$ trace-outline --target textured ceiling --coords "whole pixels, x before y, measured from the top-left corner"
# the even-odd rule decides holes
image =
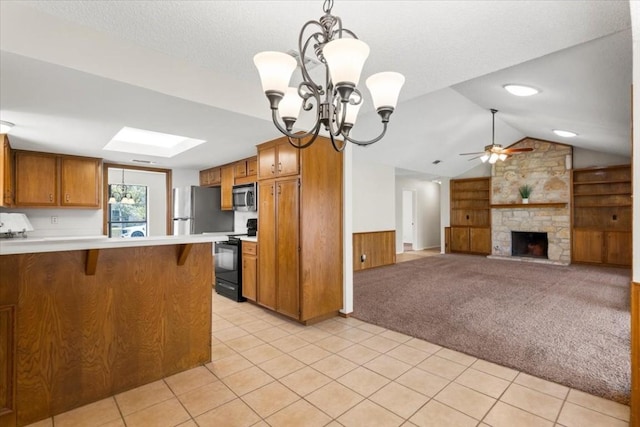
[[[209,140],[205,147],[185,153],[168,162],[155,158],[162,166],[198,168],[227,161],[251,151],[256,143],[279,136],[269,121],[269,111],[251,58],[259,51],[295,49],[301,25],[322,15],[321,1],[9,1],[0,1],[1,23],[0,46],[2,50],[0,108],[3,119],[16,122],[13,144],[36,149],[61,149],[123,161],[131,160],[99,150],[121,126],[185,129],[187,136]],[[568,127],[581,135],[570,142],[581,147],[625,155],[630,154],[629,133],[631,66],[630,14],[628,1],[409,1],[375,2],[336,0],[332,12],[372,48],[362,76],[391,69],[405,74],[407,80],[386,139],[356,154],[396,167],[439,176],[455,176],[474,166],[457,153],[477,150],[490,142],[490,108],[500,109],[495,138],[506,145],[526,135],[557,141],[549,128]],[[376,114],[364,108],[353,133],[357,137],[374,137],[380,126]],[[542,94],[528,99],[509,97],[500,87],[509,82],[526,82],[542,89]],[[73,124],[74,132],[59,123]],[[437,166],[430,164],[436,158],[443,161]]]

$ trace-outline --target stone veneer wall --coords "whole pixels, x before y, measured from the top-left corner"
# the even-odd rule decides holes
[[[548,257],[551,262],[569,264],[571,259],[570,199],[571,171],[566,169],[566,157],[572,155],[572,146],[527,138],[511,146],[516,148],[531,147],[534,151],[515,154],[505,161],[496,163],[492,169],[492,181],[491,204],[518,204],[512,208],[492,208],[492,256],[511,256],[511,231],[548,232]],[[559,208],[537,207],[522,204],[518,189],[523,184],[528,184],[534,187],[529,200],[529,204],[557,202],[567,203],[566,207]]]

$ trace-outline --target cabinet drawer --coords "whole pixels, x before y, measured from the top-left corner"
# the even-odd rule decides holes
[[[256,256],[257,254],[257,243],[253,242],[242,241],[242,254],[245,255],[252,255]]]

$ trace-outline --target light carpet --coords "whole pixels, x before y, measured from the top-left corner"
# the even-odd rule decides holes
[[[542,378],[628,405],[630,393],[630,325],[629,298],[630,270],[626,269],[574,265],[562,266],[492,259],[476,256],[445,254],[354,273],[354,317],[362,320]]]

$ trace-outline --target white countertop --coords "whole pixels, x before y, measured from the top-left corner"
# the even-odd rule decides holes
[[[24,238],[18,237],[11,239],[0,239],[0,255],[5,255],[29,253],[66,251],[93,249],[107,249],[127,247],[149,246],[214,242],[215,241],[225,240],[228,233],[208,233],[200,235],[170,236],[158,236],[127,238],[109,238],[105,236],[50,237],[41,238],[33,237]]]
[[[240,240],[245,241],[253,242],[257,242],[257,236],[243,236],[245,237],[241,237]]]

